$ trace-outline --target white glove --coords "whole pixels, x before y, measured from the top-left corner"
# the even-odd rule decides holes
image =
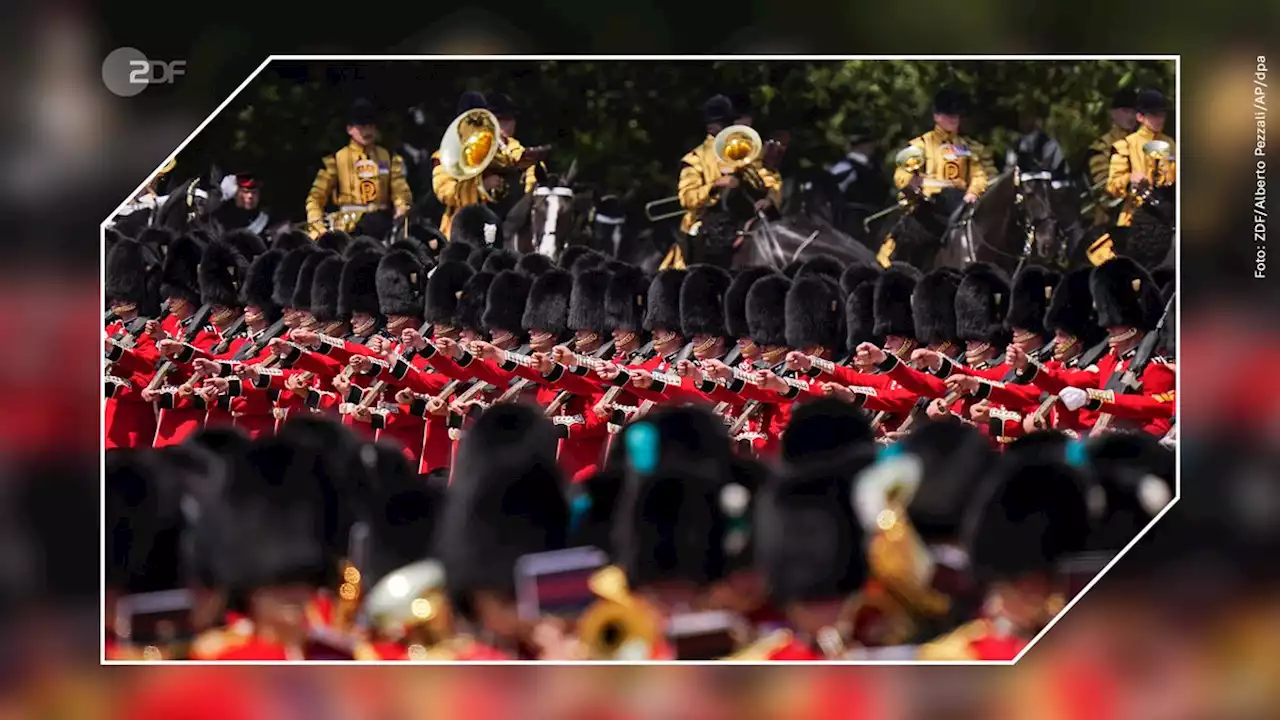
[[[1079,409],[1085,405],[1088,399],[1088,395],[1084,390],[1073,387],[1065,387],[1059,394],[1059,398],[1064,405],[1069,410],[1074,411]]]

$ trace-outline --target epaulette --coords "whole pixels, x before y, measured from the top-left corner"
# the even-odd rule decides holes
[[[724,658],[723,661],[730,662],[756,662],[769,659],[773,654],[789,645],[793,641],[794,637],[791,631],[786,629],[779,629],[758,639],[746,647]]]
[[[962,625],[951,632],[921,646],[916,659],[930,661],[971,661],[979,659],[971,647],[972,643],[984,637],[988,631],[987,622],[982,618]]]

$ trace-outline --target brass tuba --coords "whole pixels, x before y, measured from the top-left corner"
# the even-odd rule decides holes
[[[719,163],[732,169],[739,177],[753,199],[758,199],[766,196],[768,188],[754,166],[763,154],[764,144],[759,134],[752,127],[745,125],[734,125],[726,128],[716,135],[713,141],[713,151]]]
[[[429,659],[433,657],[433,649],[441,645],[453,635],[452,614],[445,592],[445,577],[442,565],[437,560],[427,559],[405,566],[384,577],[372,588],[364,599],[364,610],[374,630],[382,637],[403,642],[407,646],[410,660]]]
[[[441,140],[439,154],[441,166],[447,174],[458,180],[468,180],[479,176],[493,165],[495,170],[509,164],[497,118],[488,109],[476,108],[465,112],[455,118],[447,128]],[[487,200],[494,200],[481,183],[478,191]]]
[[[589,581],[590,588],[601,599],[589,607],[577,620],[577,635],[590,660],[618,660],[641,661],[649,659],[660,637],[660,626],[651,608],[630,594],[625,575],[618,566],[608,566],[596,572]]]

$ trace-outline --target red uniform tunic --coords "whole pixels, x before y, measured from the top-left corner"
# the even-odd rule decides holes
[[[1115,415],[1120,419],[1111,426],[1116,428],[1129,427],[1142,430],[1153,435],[1162,436],[1172,427],[1173,406],[1176,375],[1168,361],[1160,356],[1154,356],[1143,370],[1140,380],[1143,394],[1153,397],[1167,398],[1168,411],[1154,412],[1154,402],[1134,401],[1115,402],[1119,395],[1111,399],[1109,407],[1118,411]],[[1047,365],[1029,364],[1025,371],[1018,374],[1017,382],[1037,385],[1043,391],[1056,394],[1066,387],[1103,390],[1113,375],[1125,372],[1137,352],[1135,347],[1120,355],[1111,349],[1100,359],[1095,369],[1073,370],[1053,370]],[[1081,422],[1091,427],[1097,422],[1097,413],[1107,408],[1098,401],[1106,402],[1111,396],[1098,396],[1094,395],[1089,405],[1081,409]]]
[[[204,422],[207,411],[204,401],[192,395],[180,397],[174,391],[191,377],[193,372],[190,362],[194,357],[193,347],[206,352],[222,340],[221,334],[211,325],[206,325],[197,332],[184,350],[173,360],[174,368],[164,380],[162,387],[166,392],[157,404],[160,408],[153,446],[157,448],[179,444],[200,429]],[[185,335],[193,318],[189,318],[181,322],[173,336]]]
[[[105,355],[109,363],[104,373],[104,385],[108,395],[104,407],[105,445],[106,449],[146,447],[150,445],[155,436],[156,414],[152,403],[142,400],[141,392],[151,380],[159,355],[152,336],[140,333],[132,349],[116,345]],[[112,338],[124,332],[124,326],[118,322],[106,328],[107,335]]]

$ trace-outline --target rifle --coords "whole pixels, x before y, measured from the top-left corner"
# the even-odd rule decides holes
[[[211,314],[211,306],[207,304],[201,306],[192,317],[190,325],[183,337],[183,343],[190,343],[198,334],[207,322]],[[165,360],[158,369],[146,389],[153,390],[159,388],[164,379],[172,372],[176,365],[172,360]]]
[[[363,395],[356,409],[368,409],[387,386],[388,382],[384,380],[374,383]],[[401,354],[401,358],[406,362],[411,362],[417,355],[417,349],[410,349]],[[431,323],[424,323],[419,329],[418,333],[424,335],[431,329]]]
[[[1133,359],[1123,373],[1112,372],[1105,389],[1120,394],[1136,394],[1142,389],[1141,376],[1154,355],[1167,319],[1172,309],[1176,295],[1175,291],[1170,297],[1154,330],[1147,334],[1139,345]],[[1108,430],[1115,417],[1109,413],[1101,413],[1089,436],[1096,436]]]
[[[245,327],[245,320],[242,314],[233,323],[223,335],[223,339],[215,346],[211,350],[209,354],[215,356],[226,352],[232,340],[243,332]]]
[[[1081,355],[1077,367],[1086,367],[1095,364],[1108,347],[1108,343],[1105,338]],[[1050,409],[1058,399],[1058,394],[1043,394],[1041,403],[1031,415],[1037,425],[1043,423]]]

